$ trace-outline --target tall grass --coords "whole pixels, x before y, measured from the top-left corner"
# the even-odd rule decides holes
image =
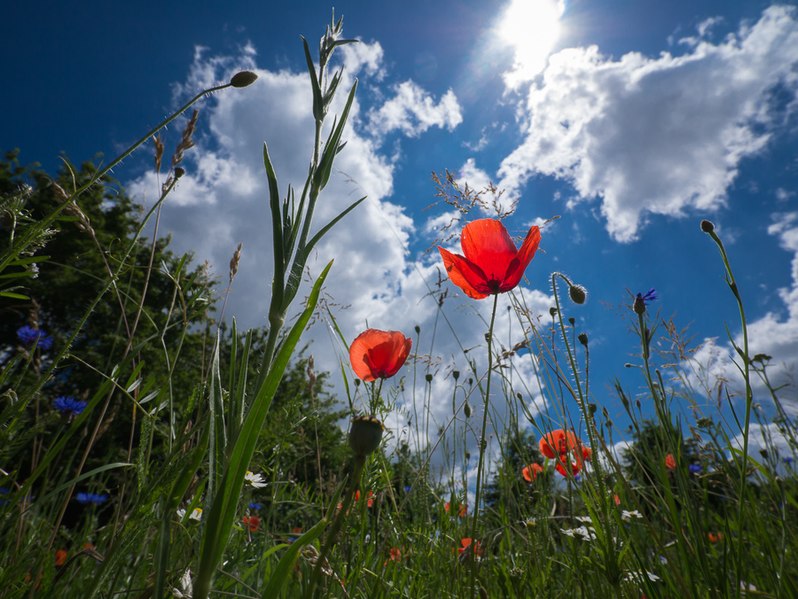
[[[332,127],[324,128],[342,73],[328,71],[334,50],[343,43],[341,20],[331,21],[315,59],[306,41],[304,47],[313,101],[314,141],[307,180],[298,197],[290,186],[282,195],[267,147],[263,151],[273,229],[274,280],[266,329],[248,332],[209,326],[207,300],[183,258],[165,273],[153,268],[158,235],[148,245],[140,234],[183,174],[177,158],[156,201],[118,261],[103,263],[100,290],[67,335],[50,347],[35,337],[3,349],[0,373],[0,456],[25,462],[0,464],[1,589],[6,597],[313,597],[642,597],[798,596],[798,489],[795,424],[781,403],[794,390],[772,386],[765,356],[750,356],[743,305],[724,245],[709,222],[701,226],[718,248],[731,297],[740,309],[743,344],[734,346],[745,398],[742,413],[708,409],[707,394],[730,394],[723,381],[697,379],[690,371],[691,353],[674,324],[651,316],[649,295],[638,294],[629,304],[628,316],[640,339],[635,364],[647,393],[633,400],[618,382],[615,389],[632,425],[628,448],[618,451],[609,412],[591,394],[590,341],[574,317],[585,291],[559,272],[551,275],[553,302],[548,321],[529,311],[522,294],[509,291],[509,314],[523,342],[507,349],[493,334],[498,294],[486,330],[484,347],[462,352],[468,370],[447,373],[451,417],[431,431],[432,373],[423,366],[420,329],[414,338],[416,357],[400,374],[402,384],[361,385],[345,365],[333,375],[347,391],[351,416],[361,404],[381,420],[408,398],[417,445],[384,442],[373,454],[355,448],[335,471],[323,472],[322,461],[335,445],[316,429],[310,437],[312,471],[303,484],[284,479],[302,420],[277,433],[276,449],[265,446],[263,428],[275,402],[287,413],[299,413],[302,392],[287,393],[283,376],[301,362],[314,410],[316,374],[296,352],[327,277],[335,277],[333,258],[312,284],[303,307],[294,306],[308,257],[323,235],[362,200],[311,234],[314,208],[330,177],[335,156],[343,150],[347,117],[355,95],[354,85]],[[25,282],[65,216],[91,229],[80,202],[111,168],[208,93],[253,82],[254,74],[238,74],[228,83],[200,93],[103,169],[64,192],[58,207],[37,220],[26,213],[26,189],[3,198],[4,241],[0,265],[0,292],[6,300],[27,301]],[[113,363],[89,363],[72,347],[104,306],[114,306],[121,343]],[[67,364],[77,364],[98,377],[78,408],[57,417],[47,390]],[[789,455],[768,436],[762,455],[750,455],[752,422],[768,423],[753,397],[754,383],[767,392]],[[581,458],[543,459],[540,442],[560,429],[575,432]],[[127,443],[96,448],[121,406],[130,413]],[[535,357],[535,381],[513,371],[511,356],[524,347]],[[166,311],[145,310],[148,287],[157,280],[168,289]],[[182,368],[201,373],[189,390],[174,384]],[[190,150],[193,117],[174,156]],[[656,331],[663,331],[671,354],[657,353]],[[489,424],[500,432],[495,454],[487,441]],[[443,300],[435,326],[449,327]],[[329,314],[343,351],[348,339]],[[486,357],[484,370],[470,357],[481,350]],[[544,410],[531,401],[541,391],[546,398]],[[499,412],[510,415],[501,426],[490,420]],[[195,340],[203,339],[199,353],[186,354]],[[292,308],[299,316],[287,327],[285,318]]]

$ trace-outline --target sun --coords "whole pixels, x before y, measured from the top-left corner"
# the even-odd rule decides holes
[[[562,32],[560,21],[565,7],[564,0],[511,0],[498,21],[495,30],[499,39],[514,50],[515,60],[514,70],[519,78],[528,79],[533,77],[543,70],[546,64],[546,60]]]

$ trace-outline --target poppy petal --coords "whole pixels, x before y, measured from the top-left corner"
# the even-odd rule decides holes
[[[501,286],[501,291],[508,291],[518,285],[525,271],[535,254],[539,246],[541,238],[539,227],[533,225],[530,229],[521,247],[518,251],[516,258],[510,262]]]
[[[481,269],[467,259],[451,252],[439,246],[438,248],[448,275],[451,282],[459,287],[465,294],[473,299],[482,299],[486,297],[490,294],[485,276]]]
[[[480,219],[466,225],[461,234],[461,244],[465,258],[480,267],[485,274],[486,282],[494,281],[500,284],[504,280],[512,261],[517,255],[517,250],[510,236],[501,221],[494,219]]]
[[[413,341],[397,331],[384,331],[376,329],[367,329],[358,336],[352,343],[350,347],[350,361],[355,374],[367,383],[380,378],[388,378],[397,373],[408,357]]]

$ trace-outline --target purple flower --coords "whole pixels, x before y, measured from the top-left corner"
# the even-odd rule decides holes
[[[83,505],[100,505],[104,503],[108,500],[108,495],[104,494],[98,494],[86,492],[81,492],[76,494],[75,498],[77,502]]]
[[[43,351],[46,351],[52,348],[53,342],[52,337],[44,332],[29,325],[25,325],[16,330],[16,334],[18,339],[23,346],[28,347],[36,345]]]
[[[87,407],[87,402],[80,400],[78,400],[71,396],[58,396],[53,403],[53,407],[63,415],[67,415],[71,416],[80,414]]]
[[[693,474],[697,474],[701,473],[702,469],[702,465],[695,463],[693,463],[688,466],[689,473]]]
[[[654,288],[650,288],[649,291],[644,294],[638,292],[634,300],[633,307],[634,312],[640,315],[644,314],[648,303],[657,299],[656,293]]]

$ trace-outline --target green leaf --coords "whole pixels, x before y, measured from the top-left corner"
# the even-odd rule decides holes
[[[344,110],[336,126],[334,126],[329,137],[317,170],[314,176],[315,186],[318,191],[322,190],[326,186],[332,171],[333,162],[334,158],[337,153],[344,127],[355,96],[358,83],[356,79],[350,91]]]
[[[273,598],[278,596],[290,574],[302,548],[306,545],[316,540],[321,534],[325,528],[328,522],[326,518],[322,518],[319,522],[293,542],[289,548],[280,560],[262,594],[262,598]]]
[[[213,499],[201,544],[198,574],[195,586],[195,599],[206,599],[210,591],[211,580],[223,556],[235,518],[245,474],[255,449],[258,437],[278,386],[295,348],[316,307],[323,283],[332,265],[332,260],[322,272],[312,288],[306,307],[284,340],[271,365],[264,365],[268,370],[268,374],[256,391],[255,396],[240,433],[230,453],[223,478]]]
[[[311,55],[309,46],[306,39],[303,36],[302,38],[308,71],[310,75],[313,95],[313,114],[316,121],[321,122],[324,117],[322,94],[317,76],[315,70],[315,66]]]

